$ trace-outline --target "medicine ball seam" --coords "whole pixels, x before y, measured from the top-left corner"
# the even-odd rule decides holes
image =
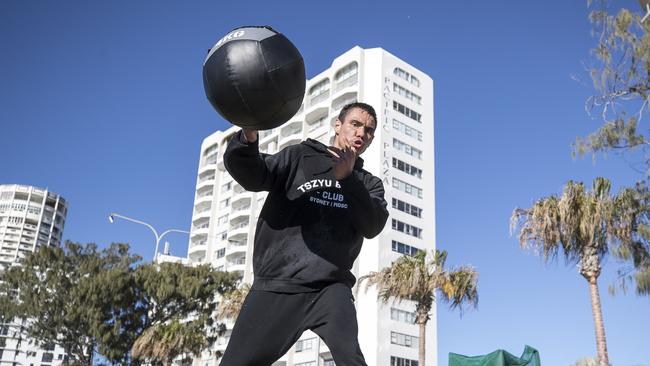
[[[248,112],[251,113],[251,109],[249,105],[246,101],[241,91],[239,83],[231,78],[230,79],[233,80],[233,86],[238,95],[240,100],[243,104]],[[230,62],[226,62],[226,66],[229,77],[233,75],[233,70],[232,66]],[[241,124],[244,121],[239,121],[237,122]]]

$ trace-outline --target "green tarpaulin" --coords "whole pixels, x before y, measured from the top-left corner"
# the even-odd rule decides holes
[[[449,361],[448,366],[541,366],[539,354],[537,350],[527,345],[526,345],[523,353],[519,358],[503,350],[499,350],[482,356],[473,356],[471,357],[453,353],[449,353]]]

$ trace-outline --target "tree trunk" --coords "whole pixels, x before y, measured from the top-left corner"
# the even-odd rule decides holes
[[[591,301],[597,345],[597,350],[599,362],[601,366],[609,366],[609,363],[607,350],[605,333],[603,320],[600,301],[598,285],[596,276],[593,276],[588,279]]]
[[[418,322],[419,328],[419,366],[425,366],[425,352],[426,322]]]

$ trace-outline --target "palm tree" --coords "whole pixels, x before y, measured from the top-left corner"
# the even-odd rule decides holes
[[[170,321],[171,322],[154,325],[148,328],[137,338],[132,347],[131,352],[133,359],[138,360],[146,360],[154,364],[161,364],[165,366],[172,365],[175,358],[183,354],[192,353],[190,354],[199,355],[201,351],[207,347],[208,343],[206,339],[205,332],[199,323],[195,322],[182,322],[177,319]]]
[[[243,285],[223,295],[222,300],[219,304],[217,308],[217,320],[230,319],[236,319],[240,311],[244,301],[249,292],[251,287],[250,284],[243,284]]]
[[[560,251],[568,264],[577,264],[579,272],[587,281],[589,285],[599,361],[601,365],[609,365],[597,279],[601,272],[601,260],[608,253],[610,246],[619,248],[632,242],[637,228],[637,217],[629,208],[639,206],[634,204],[635,197],[628,188],[615,197],[610,196],[611,183],[606,178],[595,178],[591,192],[586,192],[582,183],[567,182],[561,197],[550,196],[540,199],[529,209],[516,208],[511,218],[511,231],[519,227],[519,241],[522,249],[533,249],[546,261],[555,259]]]
[[[462,314],[462,305],[468,303],[476,307],[478,303],[478,295],[477,288],[478,274],[472,267],[463,266],[456,270],[449,271],[444,268],[448,252],[435,250],[432,260],[427,261],[426,252],[422,251],[413,256],[403,256],[379,272],[373,272],[359,278],[359,283],[366,281],[365,288],[367,292],[369,286],[376,285],[378,289],[378,296],[383,303],[387,303],[391,299],[395,301],[410,300],[416,302],[416,318],[415,322],[419,327],[419,365],[425,366],[425,335],[426,325],[430,317],[430,312],[438,292],[442,297],[442,299],[448,303],[452,309],[459,308]]]

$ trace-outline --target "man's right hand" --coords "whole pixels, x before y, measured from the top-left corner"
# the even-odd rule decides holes
[[[243,132],[247,142],[251,143],[256,141],[258,137],[258,131],[256,130],[244,128],[242,128],[242,130]]]

